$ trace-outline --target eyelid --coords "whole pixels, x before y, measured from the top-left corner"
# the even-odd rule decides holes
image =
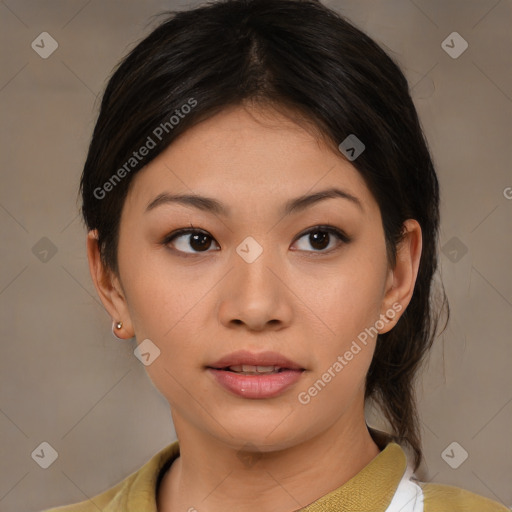
[[[162,241],[163,245],[170,243],[173,239],[185,234],[198,233],[204,234],[210,236],[213,240],[214,238],[209,232],[200,228],[195,227],[191,225],[190,227],[186,228],[181,228],[170,233],[166,235]]]
[[[342,230],[335,226],[327,224],[318,224],[310,227],[298,234],[293,241],[293,243],[312,232],[323,231],[336,236],[339,240],[341,244],[348,244],[353,240]],[[190,227],[178,229],[165,236],[161,243],[164,245],[168,245],[176,238],[183,235],[197,233],[204,234],[208,236],[218,244],[213,236],[207,231],[197,227],[190,225]],[[176,250],[175,251],[186,257],[207,254],[209,251],[186,253],[182,251]],[[324,254],[328,254],[339,248],[339,243],[338,246],[326,251],[304,251],[307,253],[320,255]]]
[[[320,231],[324,231],[337,236],[345,243],[350,243],[351,239],[344,231],[337,227],[332,225],[326,224],[321,224],[319,225],[315,225],[307,229],[296,236],[294,242],[299,239],[303,237],[303,236],[312,232]],[[319,250],[314,252],[320,252]]]

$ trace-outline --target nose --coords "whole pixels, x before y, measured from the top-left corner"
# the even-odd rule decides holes
[[[293,312],[292,303],[293,294],[289,289],[290,284],[286,282],[286,273],[282,265],[278,265],[265,250],[255,261],[249,263],[236,253],[233,258],[234,267],[225,280],[220,290],[219,321],[226,327],[231,329],[235,328],[256,331],[271,330],[276,331],[284,328],[290,324]]]

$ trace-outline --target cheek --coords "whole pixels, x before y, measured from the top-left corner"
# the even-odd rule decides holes
[[[311,418],[316,418],[312,423],[319,425],[326,421],[334,421],[353,404],[355,399],[363,399],[366,376],[373,357],[377,332],[372,329],[379,317],[379,288],[375,286],[376,273],[367,268],[365,272],[337,273],[336,282],[330,281],[331,285],[322,293],[315,294],[311,299],[317,302],[310,307],[321,317],[322,322],[317,321],[320,331],[311,333],[314,344],[314,369],[297,394],[297,401],[304,407],[303,412]]]
[[[131,318],[138,344],[149,338],[161,351],[157,359],[145,368],[154,384],[172,405],[177,402],[190,400],[190,396],[184,391],[183,384],[188,381],[190,373],[198,370],[204,362],[204,343],[215,337],[216,333],[204,331],[217,324],[207,320],[212,318],[214,307],[212,300],[215,294],[215,286],[221,277],[205,267],[178,266],[164,251],[147,251],[147,254],[139,253],[136,258],[127,258],[124,271],[129,278],[125,279],[125,288]]]
[[[158,357],[149,365],[144,367],[155,386],[167,400],[171,406],[190,402],[190,393],[185,390],[194,388],[188,380],[188,375],[200,366],[202,353],[198,341],[198,334],[201,330],[202,311],[206,304],[204,286],[195,285],[178,271],[166,273],[154,267],[146,267],[145,273],[137,275],[132,274],[133,278],[126,290],[129,301],[130,314],[138,343],[149,338],[160,350]]]
[[[199,304],[204,293],[206,283],[202,281],[203,285],[197,286],[190,279],[191,271],[174,264],[163,248],[158,250],[152,249],[142,250],[135,255],[127,251],[120,263],[130,316],[136,335],[139,340],[146,338],[161,340],[171,335],[175,327],[181,322],[188,322],[187,314],[193,310],[194,306]]]
[[[315,367],[310,379],[309,383],[320,381],[316,387],[320,389],[323,397],[316,402],[334,401],[341,404],[344,400],[350,400],[363,384],[372,359],[377,334],[376,323],[380,317],[383,284],[386,276],[386,259],[384,249],[384,239],[382,245],[376,244],[363,245],[351,252],[347,251],[346,256],[327,274],[310,276],[307,280],[302,282],[300,295],[307,298],[308,307],[315,313],[308,312],[307,323],[317,327],[310,334],[315,341],[314,350]]]
[[[344,278],[340,277],[337,286],[332,286],[329,291],[317,296],[317,303],[311,307],[321,318],[323,326],[321,330],[311,334],[315,340],[315,365],[313,378],[326,382],[338,400],[342,400],[344,396],[348,398],[352,395],[364,380],[368,368],[372,359],[376,336],[375,331],[371,330],[379,316],[378,297],[373,287],[363,287],[361,281],[357,279],[357,275],[351,275]]]
[[[317,336],[323,334],[322,346],[328,346],[340,350],[366,328],[375,324],[380,314],[387,268],[383,248],[378,246],[365,246],[361,246],[345,253],[336,264],[311,272],[303,272],[301,278],[297,278],[297,295],[304,298],[308,308],[307,315],[310,322],[316,326]]]

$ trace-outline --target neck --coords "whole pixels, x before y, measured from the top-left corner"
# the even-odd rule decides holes
[[[179,415],[172,414],[180,445],[180,456],[172,465],[162,480],[158,498],[158,512],[192,511],[213,512],[224,511],[229,508],[246,512],[269,510],[289,512],[302,508],[347,482],[381,452],[369,433],[362,413],[357,420],[348,424],[341,418],[330,429],[315,437],[285,449],[274,451],[241,452],[239,448],[234,448],[219,440],[208,436],[183,421]]]

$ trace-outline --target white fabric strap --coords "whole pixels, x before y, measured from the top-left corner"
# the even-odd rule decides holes
[[[413,480],[414,477],[412,468],[408,465],[399,484],[391,502],[385,512],[423,512],[423,503],[424,501],[423,492],[420,486],[416,484]]]

